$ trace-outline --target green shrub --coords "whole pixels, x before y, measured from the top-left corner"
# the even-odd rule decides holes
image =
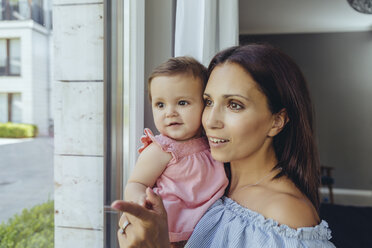
[[[24,209],[21,215],[15,215],[6,223],[0,224],[0,248],[54,248],[54,201],[49,201],[43,204],[35,206],[30,209]]]
[[[7,123],[0,123],[0,137],[7,138],[25,138],[36,137],[37,133],[38,133],[38,129],[36,125],[29,124],[25,124],[13,123],[9,122]]]

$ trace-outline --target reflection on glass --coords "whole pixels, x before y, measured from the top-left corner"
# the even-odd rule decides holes
[[[11,116],[11,121],[17,123],[21,123],[22,121],[22,111],[21,94],[19,93],[13,93],[11,99],[11,109],[12,113]]]
[[[0,122],[12,122],[21,123],[22,121],[22,111],[21,94],[19,93],[0,93]]]
[[[31,11],[30,6],[28,2],[28,0],[19,0],[19,14],[26,19],[30,19],[31,17]]]
[[[0,76],[13,75],[20,75],[21,66],[20,63],[20,39],[0,39]]]
[[[0,39],[0,75],[5,75],[6,69],[6,60],[7,56],[6,41],[5,39]]]
[[[52,35],[50,27],[51,20],[52,0],[0,0],[0,160],[0,248],[7,247],[33,247],[54,248],[53,164],[54,154],[53,126],[53,113],[51,109],[52,77],[53,60],[51,56],[52,41]],[[24,70],[24,65],[33,69]],[[22,195],[22,201],[17,199]],[[68,247],[63,243],[61,247]],[[43,26],[45,20],[48,24]]]
[[[0,93],[0,122],[4,123],[8,121],[8,105],[7,94],[3,93]]]
[[[20,40],[18,39],[11,39],[10,42],[10,74],[13,75],[19,75],[20,73]]]
[[[40,25],[44,25],[44,17],[43,0],[14,0],[8,1],[10,0],[0,0],[0,20],[20,20],[31,19],[40,24]]]

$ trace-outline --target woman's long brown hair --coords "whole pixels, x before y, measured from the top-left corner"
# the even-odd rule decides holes
[[[314,136],[313,118],[314,114],[309,92],[305,79],[299,68],[290,57],[279,50],[268,45],[251,44],[249,45],[232,47],[218,53],[212,60],[208,68],[208,77],[215,67],[226,62],[238,64],[243,68],[251,75],[268,99],[269,107],[272,113],[278,113],[281,109],[285,108],[288,115],[289,121],[281,132],[273,138],[273,143],[278,162],[275,168],[282,167],[281,172],[274,178],[279,178],[285,175],[299,188],[301,192],[307,196],[317,209],[319,208],[319,195],[320,175],[319,158]],[[228,173],[230,170],[228,163],[225,166]]]

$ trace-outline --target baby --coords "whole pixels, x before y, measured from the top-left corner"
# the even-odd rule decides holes
[[[145,191],[147,187],[153,188],[154,192],[161,196],[168,215],[169,238],[171,242],[184,243],[190,236],[196,224],[209,207],[222,196],[228,183],[222,163],[215,161],[211,156],[207,139],[203,134],[201,119],[204,107],[203,94],[207,79],[207,72],[205,67],[191,57],[178,57],[170,59],[156,68],[149,77],[148,84],[149,93],[155,125],[160,134],[155,137],[149,129],[145,129],[145,134],[141,139],[143,146],[139,149],[140,155],[125,189],[125,200],[133,201],[145,206],[146,198]]]

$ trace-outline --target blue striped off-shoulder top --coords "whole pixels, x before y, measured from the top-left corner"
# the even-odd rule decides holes
[[[313,227],[305,227],[294,229],[286,225],[279,225],[278,222],[272,219],[266,219],[263,215],[243,207],[233,200],[227,197],[222,197],[211,206],[198,223],[186,245],[185,248],[241,248],[245,247],[254,248],[272,248],[276,247],[285,248],[327,248],[336,247],[329,241],[331,237],[331,232],[326,221],[322,220],[321,223]]]

